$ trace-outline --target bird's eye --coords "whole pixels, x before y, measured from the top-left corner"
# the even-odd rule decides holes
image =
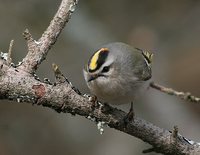
[[[104,68],[103,66],[102,72],[105,73],[109,71],[110,70],[110,66],[105,66]]]

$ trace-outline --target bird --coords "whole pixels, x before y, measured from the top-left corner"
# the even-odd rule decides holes
[[[97,50],[94,53],[89,59],[88,63],[84,66],[83,72],[84,78],[89,89],[91,93],[97,97],[97,99],[103,102],[111,104],[116,105],[131,103],[131,107],[125,119],[129,121],[133,120],[134,115],[133,108],[133,103],[137,96],[142,96],[143,92],[147,89],[147,84],[152,77],[152,64],[153,54],[147,51],[142,50],[121,42],[113,42],[102,46]]]

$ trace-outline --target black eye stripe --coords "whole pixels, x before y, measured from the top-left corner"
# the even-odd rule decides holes
[[[96,62],[96,68],[92,69],[91,69],[88,67],[89,72],[94,72],[99,69],[106,60],[108,56],[109,52],[107,48],[103,48],[98,51],[100,51],[98,57],[97,61]],[[93,53],[93,56],[91,57],[89,62],[88,65],[89,66],[91,62],[91,58],[92,59],[94,55]]]

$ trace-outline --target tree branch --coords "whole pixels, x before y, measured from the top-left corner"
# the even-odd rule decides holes
[[[40,39],[37,40],[37,41],[33,39],[28,29],[23,33],[24,37],[27,41],[28,50],[28,54],[26,56],[23,60],[21,64],[18,68],[22,69],[30,73],[34,73],[40,63],[45,59],[48,52],[54,43],[56,42],[57,38],[61,32],[65,25],[69,20],[77,4],[77,0],[62,0],[62,1],[58,10],[47,29],[45,31],[42,35]]]
[[[124,124],[124,117],[128,114],[123,111],[106,104],[103,104],[93,100],[92,98],[87,95],[83,95],[76,89],[72,85],[62,73],[59,69],[57,65],[53,64],[53,70],[55,74],[56,81],[53,85],[46,78],[44,82],[41,81],[35,76],[29,73],[34,73],[40,63],[45,59],[48,52],[52,45],[55,43],[58,36],[73,12],[74,8],[78,1],[70,0],[63,0],[55,16],[51,22],[50,25],[39,40],[35,41],[27,29],[24,33],[24,36],[27,41],[28,49],[28,53],[20,66],[8,65],[7,60],[3,54],[0,55],[0,99],[6,99],[13,100],[17,102],[21,102],[30,103],[34,105],[40,105],[51,108],[58,112],[69,113],[82,116],[97,123],[101,133],[103,126],[108,126],[115,129],[136,137],[152,145],[154,149],[149,149],[145,152],[153,151],[165,154],[174,155],[174,154],[181,155],[194,155],[200,154],[200,146],[198,143],[190,141],[185,138],[178,133],[178,128],[174,128],[173,132],[160,128],[144,120],[134,116],[134,121],[128,124]]]
[[[182,136],[178,134],[176,145],[174,143],[171,139],[173,134],[166,130],[160,128],[146,121],[139,118],[135,117],[133,122],[127,125],[125,125],[123,120],[126,115],[124,111],[114,108],[106,104],[94,104],[93,101],[88,98],[78,94],[73,90],[71,85],[67,82],[59,82],[53,85],[47,84],[43,82],[39,81],[25,71],[10,67],[4,64],[3,60],[0,60],[0,64],[3,64],[3,68],[2,66],[0,72],[4,74],[0,78],[0,99],[7,99],[14,100],[18,102],[24,102],[38,105],[42,105],[48,107],[57,111],[57,112],[70,113],[74,115],[77,114],[85,117],[96,122],[104,122],[104,124],[121,131],[131,135],[137,137],[150,144],[154,147],[154,151],[159,152],[166,154],[191,154],[200,151],[200,146],[195,143],[192,145]],[[56,77],[60,80],[62,75],[61,72],[56,72],[60,75]]]
[[[189,92],[181,92],[174,90],[175,89],[165,87],[160,85],[153,82],[151,82],[150,84],[150,88],[151,87],[160,91],[164,93],[168,93],[167,94],[176,96],[181,98],[181,99],[197,103],[200,102],[200,98],[194,96]]]

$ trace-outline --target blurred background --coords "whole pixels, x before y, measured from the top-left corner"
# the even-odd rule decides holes
[[[66,26],[58,40],[49,53],[46,60],[39,68],[37,74],[42,79],[46,77],[52,80],[54,80],[51,64],[56,63],[72,83],[83,92],[89,93],[82,75],[82,68],[92,53],[100,46],[108,42],[121,41],[142,49],[148,50],[154,52],[153,76],[153,80],[158,83],[168,87],[183,91],[188,91],[197,96],[200,96],[200,22],[199,18],[200,12],[200,1],[194,0],[175,0],[170,2],[162,0],[147,1],[145,0],[108,0],[88,0],[86,1],[80,0],[76,9],[69,22]],[[104,134],[100,135],[96,125],[83,117],[66,114],[59,114],[50,109],[23,103],[19,103],[0,100],[0,155],[20,155],[27,154],[31,155],[56,154],[81,155],[119,155],[123,154],[128,155],[141,155],[142,150],[149,148],[149,145],[136,138],[112,129],[106,128]],[[38,39],[46,28],[54,15],[61,1],[35,0],[0,0],[0,51],[7,52],[11,38],[15,40],[13,51],[13,59],[15,63],[22,60],[27,51],[26,43],[21,34],[27,27],[35,39]],[[167,95],[152,89],[149,89],[141,100],[137,101],[134,105],[136,115],[153,123],[160,127],[171,130],[174,125],[178,125],[180,133],[186,137],[196,141],[200,141],[200,105],[184,101],[172,96]],[[129,105],[118,107],[128,111]]]

